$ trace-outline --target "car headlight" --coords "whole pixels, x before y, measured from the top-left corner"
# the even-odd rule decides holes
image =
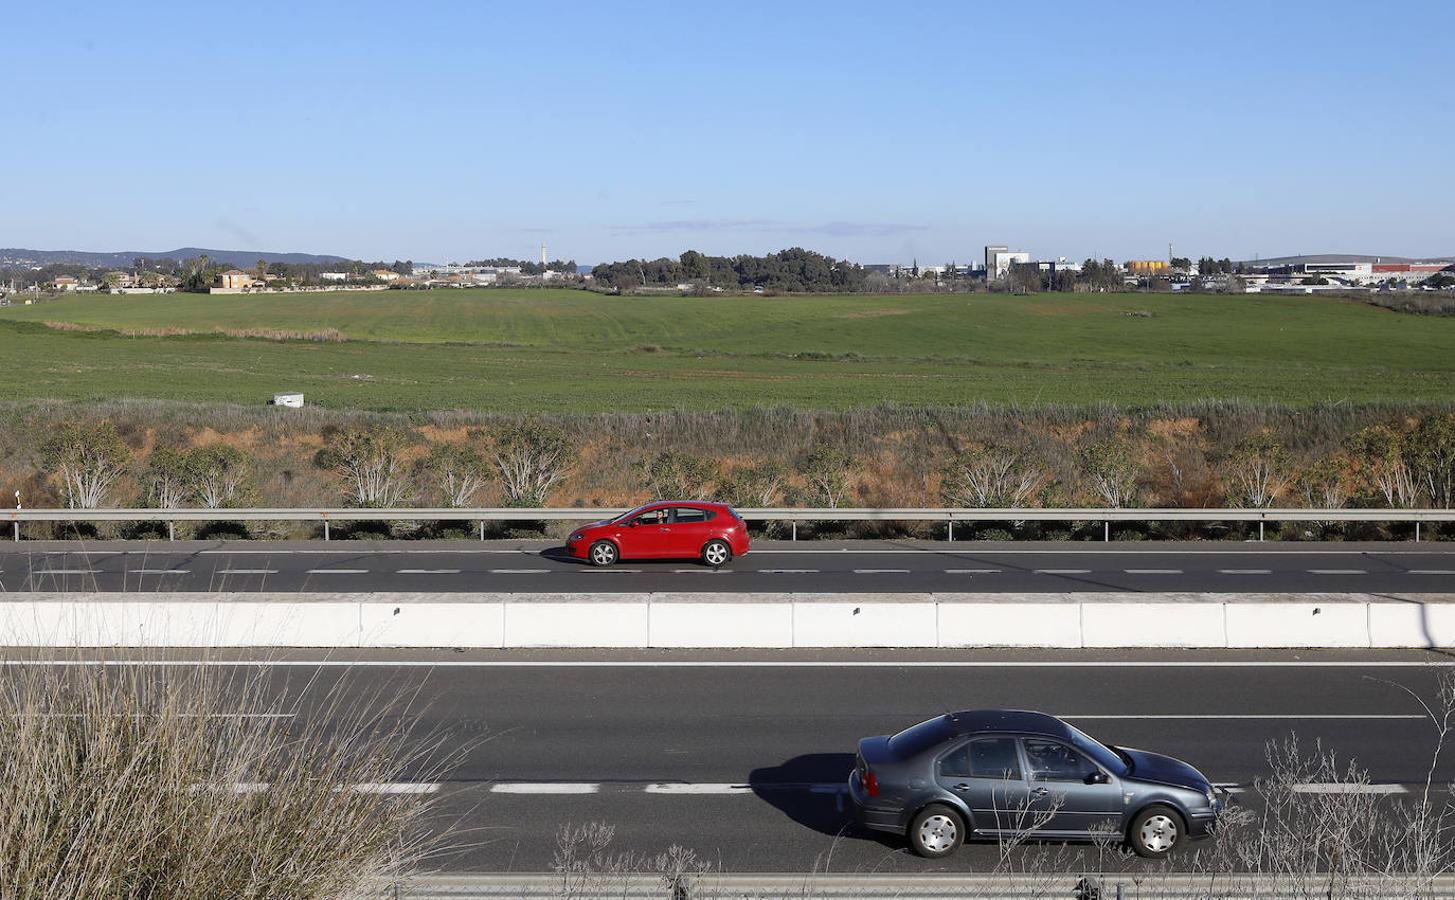
[[[1217,795],[1215,789],[1211,787],[1206,790],[1205,796],[1210,807],[1215,807],[1217,804]]]

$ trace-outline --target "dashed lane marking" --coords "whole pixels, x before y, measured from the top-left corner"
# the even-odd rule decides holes
[[[911,570],[905,569],[854,569],[852,573],[857,574],[909,574]]]
[[[1073,575],[1090,574],[1091,570],[1087,569],[1034,569],[1033,574],[1052,575]]]
[[[413,575],[445,575],[460,574],[461,570],[457,569],[399,569],[396,574]]]
[[[544,783],[539,782],[498,782],[490,786],[491,793],[528,794],[589,794],[598,793],[601,787],[600,783],[570,782]]]
[[[1367,574],[1367,570],[1355,569],[1310,569],[1306,570],[1311,574],[1324,575],[1360,575]]]
[[[37,570],[30,572],[31,576],[64,575],[91,575],[98,574],[95,570],[85,569],[48,569],[46,570]]]
[[[367,574],[370,570],[364,569],[324,568],[326,569],[311,569],[307,570],[307,574]]]
[[[982,574],[1000,574],[1004,570],[998,569],[947,569],[943,571],[947,574],[973,575]]]
[[[189,569],[164,569],[142,568],[129,570],[131,574],[146,575],[180,575],[189,574]]]
[[[1184,574],[1182,569],[1127,569],[1123,571],[1127,574],[1144,575],[1179,575]]]
[[[757,572],[761,574],[816,574],[821,571],[817,569],[758,569]]]
[[[1234,575],[1262,575],[1271,574],[1271,570],[1265,569],[1218,569],[1219,574]]]
[[[509,574],[513,575],[536,574],[546,574],[552,570],[546,569],[489,569],[490,574]]]
[[[278,574],[278,569],[243,569],[229,568],[220,570],[218,574],[229,575],[263,575]]]
[[[1408,570],[1406,574],[1417,575],[1455,575],[1455,570],[1420,569],[1422,570]]]

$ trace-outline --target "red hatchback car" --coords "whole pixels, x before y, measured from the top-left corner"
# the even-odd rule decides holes
[[[689,502],[654,502],[629,511],[615,518],[587,525],[572,532],[567,543],[567,550],[572,557],[588,561],[597,566],[609,566],[621,559],[683,559],[696,557],[709,566],[717,567],[749,551],[749,539],[745,523],[735,510],[726,504],[693,501]]]

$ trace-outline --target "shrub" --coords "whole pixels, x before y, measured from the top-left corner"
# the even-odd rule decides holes
[[[329,442],[315,457],[316,465],[332,472],[343,481],[347,498],[352,505],[369,508],[383,508],[401,505],[409,496],[409,487],[404,476],[401,454],[412,442],[412,436],[402,428],[385,427],[374,429],[353,428],[334,432]]]
[[[811,505],[829,508],[837,508],[850,490],[852,459],[847,452],[836,447],[821,445],[812,449],[802,461],[801,470],[807,483],[808,499]]]
[[[1045,473],[1027,462],[1023,454],[998,445],[982,445],[961,453],[951,462],[944,476],[942,492],[947,504],[954,507],[993,508],[1014,508],[1023,506],[1035,493],[1045,477]]]
[[[247,505],[253,494],[249,491],[252,469],[252,461],[235,447],[224,445],[211,445],[193,448],[185,454],[185,472],[191,491],[204,507],[214,509]]]
[[[507,506],[538,507],[543,505],[550,490],[563,476],[574,459],[574,452],[563,430],[555,426],[539,422],[523,422],[505,427],[496,437],[493,458],[500,479]]]
[[[64,423],[52,432],[43,444],[41,454],[43,467],[60,479],[67,507],[75,509],[96,509],[104,504],[112,487],[125,473],[130,463],[130,455],[112,422],[104,421],[99,423],[77,422]]]
[[[423,469],[446,506],[452,508],[470,507],[489,479],[491,468],[490,463],[478,449],[469,445],[435,444],[424,462]]]
[[[653,457],[645,466],[645,475],[648,488],[654,498],[669,499],[691,499],[707,495],[711,484],[719,478],[719,466],[710,459],[674,450],[664,450]]]

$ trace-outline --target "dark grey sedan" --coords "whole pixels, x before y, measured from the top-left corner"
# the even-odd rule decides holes
[[[861,739],[856,763],[848,788],[860,823],[868,828],[906,835],[915,852],[933,859],[951,854],[968,836],[998,838],[1028,834],[1036,839],[1083,840],[1111,837],[1121,839],[1137,854],[1150,858],[1164,857],[1186,837],[1204,837],[1224,808],[1225,797],[1194,767],[1168,756],[1104,745],[1056,717],[1037,712],[1006,710],[976,710],[941,715],[894,735]]]

